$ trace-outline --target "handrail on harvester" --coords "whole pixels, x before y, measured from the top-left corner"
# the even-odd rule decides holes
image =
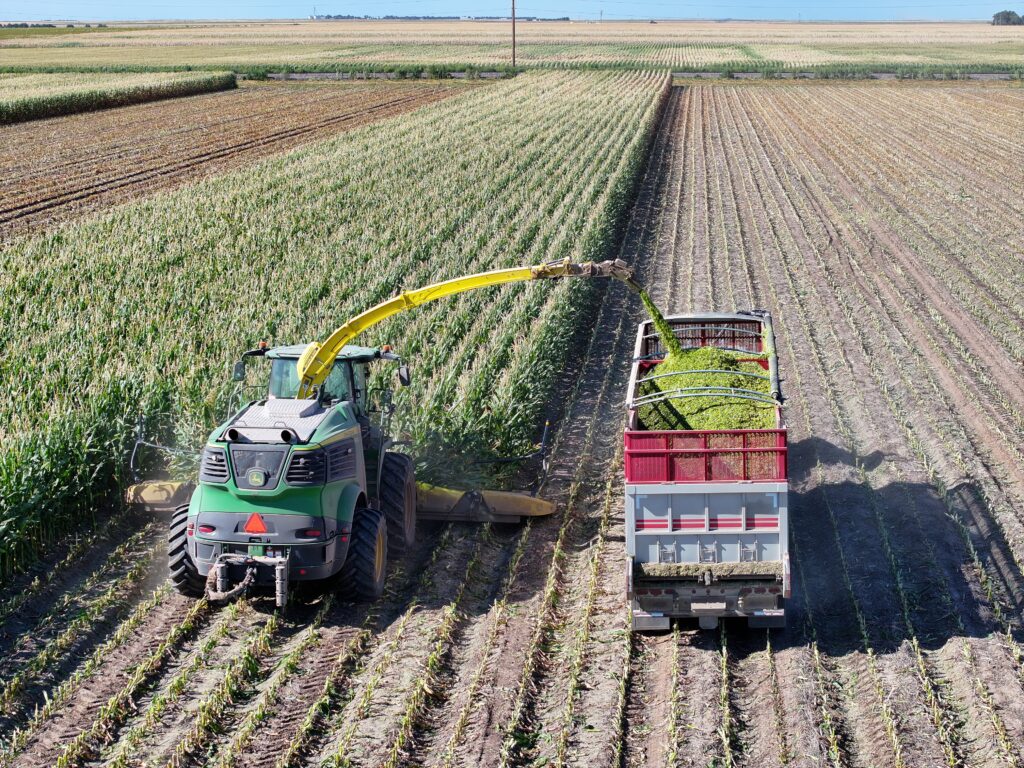
[[[633,269],[619,259],[597,262],[574,263],[567,259],[539,265],[496,270],[453,279],[402,293],[375,306],[351,319],[335,330],[323,343],[313,342],[304,351],[298,361],[298,372],[300,383],[296,397],[300,399],[311,398],[328,376],[339,353],[353,338],[374,325],[398,313],[438,299],[475,289],[516,282],[567,277],[613,277],[627,283],[631,288],[640,289],[632,279]]]

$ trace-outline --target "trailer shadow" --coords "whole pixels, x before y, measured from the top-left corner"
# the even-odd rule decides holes
[[[790,536],[793,567],[793,597],[790,601],[788,626],[772,641],[775,646],[802,645],[815,638],[823,652],[835,656],[863,649],[868,642],[877,653],[890,653],[914,637],[925,650],[939,648],[955,637],[986,637],[1002,630],[991,596],[1001,602],[1004,616],[1019,617],[1024,609],[1024,580],[1007,542],[974,483],[965,482],[942,493],[932,483],[908,481],[882,466],[886,459],[897,465],[902,459],[877,453],[858,457],[818,437],[790,445]],[[1020,640],[1024,635],[1018,621],[1011,629]],[[992,590],[987,590],[978,567],[980,562]]]

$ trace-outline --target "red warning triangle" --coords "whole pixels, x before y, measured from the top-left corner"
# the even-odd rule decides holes
[[[256,534],[267,533],[268,530],[264,522],[258,513],[252,513],[244,526],[243,530],[246,532]]]

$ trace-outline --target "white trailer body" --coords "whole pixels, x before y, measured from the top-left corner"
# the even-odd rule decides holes
[[[765,312],[682,315],[666,318],[684,348],[711,346],[751,355],[763,368],[771,394],[751,390],[713,391],[714,396],[756,399],[775,414],[775,429],[648,431],[638,418],[637,407],[655,397],[698,397],[710,394],[705,388],[680,389],[655,395],[641,393],[644,380],[657,375],[656,368],[664,354],[651,321],[639,325],[628,393],[629,420],[625,436],[625,530],[627,554],[627,591],[634,630],[667,630],[673,618],[697,618],[703,628],[714,628],[721,617],[746,617],[751,626],[782,626],[785,621],[785,601],[792,591],[788,547],[787,447],[771,315]]]

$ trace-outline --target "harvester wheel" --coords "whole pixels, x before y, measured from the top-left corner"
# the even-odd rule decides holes
[[[187,544],[187,529],[189,504],[183,504],[174,510],[170,525],[168,540],[168,559],[169,579],[176,590],[181,594],[192,597],[198,597],[204,595],[205,581],[199,574],[188,551]]]
[[[416,493],[415,466],[410,456],[401,453],[389,452],[384,455],[380,486],[381,492],[381,505],[387,521],[390,554],[397,557],[402,555],[415,542],[416,526],[416,510],[417,504]]]
[[[388,530],[382,511],[370,508],[362,508],[355,511],[352,533],[348,553],[340,574],[343,587],[347,594],[358,601],[372,601],[377,599],[383,594],[388,551]]]

